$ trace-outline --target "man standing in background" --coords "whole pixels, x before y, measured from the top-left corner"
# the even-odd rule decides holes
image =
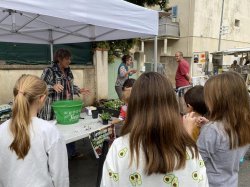
[[[237,64],[237,60],[235,60],[234,60],[232,65],[231,63],[231,68],[232,70],[237,72],[240,73],[241,69],[239,65]]]
[[[176,62],[178,63],[178,67],[177,69],[175,78],[176,82],[176,89],[180,88],[178,87],[189,86],[187,85],[192,84],[191,76],[189,74],[190,69],[189,64],[183,57],[183,53],[179,51],[175,53]]]

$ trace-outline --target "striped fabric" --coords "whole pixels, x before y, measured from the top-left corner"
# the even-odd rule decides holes
[[[56,63],[55,63],[50,67],[45,68],[42,74],[41,78],[47,83],[48,93],[49,93],[44,106],[41,110],[39,114],[39,117],[46,120],[51,120],[55,119],[54,113],[52,109],[51,104],[55,101],[68,99],[72,100],[74,94],[79,96],[80,91],[79,87],[74,85],[74,78],[72,72],[70,68],[65,69],[65,71],[66,75],[63,74]],[[64,89],[61,93],[57,93],[53,88],[53,86],[58,83],[61,84],[64,88]]]

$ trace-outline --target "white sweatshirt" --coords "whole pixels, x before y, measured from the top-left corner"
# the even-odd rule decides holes
[[[10,120],[7,121],[0,126],[0,187],[69,187],[68,162],[66,147],[64,140],[61,137],[55,125],[52,124],[47,121],[40,119],[36,117],[33,117],[30,127],[30,141],[31,145],[30,149],[28,153],[23,160],[18,158],[15,152],[10,150],[9,147],[13,140],[13,136],[9,128]]]
[[[206,173],[206,169],[203,161],[201,157],[192,159],[191,156],[191,152],[187,150],[187,158],[185,167],[182,169],[173,171],[172,173],[160,174],[154,174],[147,176],[144,172],[145,160],[142,152],[142,148],[140,151],[139,166],[137,169],[135,162],[129,167],[131,156],[129,145],[129,136],[125,135],[115,140],[110,148],[105,161],[103,168],[103,173],[102,178],[101,187],[168,187],[172,186],[189,187],[208,187],[208,182]]]

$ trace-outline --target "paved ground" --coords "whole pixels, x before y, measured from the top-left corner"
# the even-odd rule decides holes
[[[98,168],[98,158],[97,160],[92,149],[90,143],[86,137],[83,141],[78,141],[76,144],[77,150],[85,154],[84,158],[71,160],[70,159],[69,163],[70,187],[95,187],[96,185],[97,174]]]
[[[250,148],[245,156],[245,162],[244,160],[243,165],[242,163],[240,167],[239,178],[239,187],[249,187],[250,185]]]
[[[70,185],[72,187],[95,187],[96,185],[97,174],[98,168],[98,160],[96,159],[89,142],[88,139],[84,139],[84,141],[78,141],[76,145],[79,151],[85,153],[86,156],[80,159],[73,160],[69,161]],[[239,177],[239,187],[250,187],[250,149],[245,157],[245,161],[241,164],[240,168]]]

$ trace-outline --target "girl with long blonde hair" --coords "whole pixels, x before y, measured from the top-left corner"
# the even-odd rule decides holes
[[[101,186],[113,187],[126,186],[141,186],[150,187],[155,186],[159,187],[172,186],[182,186],[203,187],[208,185],[205,166],[198,152],[195,141],[189,135],[184,128],[182,124],[177,101],[171,82],[165,77],[158,73],[152,72],[142,74],[133,86],[128,105],[127,118],[121,132],[121,137],[114,141],[109,151],[104,164],[102,180]]]
[[[250,139],[250,108],[249,95],[244,81],[240,74],[233,72],[228,72],[210,78],[206,83],[204,87],[204,92],[205,102],[209,111],[209,117],[208,115],[209,122],[201,128],[201,132],[199,136],[197,144],[200,152],[206,164],[209,183],[210,187],[238,187],[238,176],[240,159],[244,156],[249,147]]]
[[[12,118],[0,125],[0,174],[0,182],[1,186],[19,186],[32,187],[36,186],[57,187],[69,187],[68,166],[68,162],[66,148],[65,144],[55,126],[47,121],[37,118],[37,114],[42,107],[47,96],[47,86],[45,82],[36,76],[30,75],[22,75],[18,80],[13,90],[14,96],[14,100],[12,112]]]

